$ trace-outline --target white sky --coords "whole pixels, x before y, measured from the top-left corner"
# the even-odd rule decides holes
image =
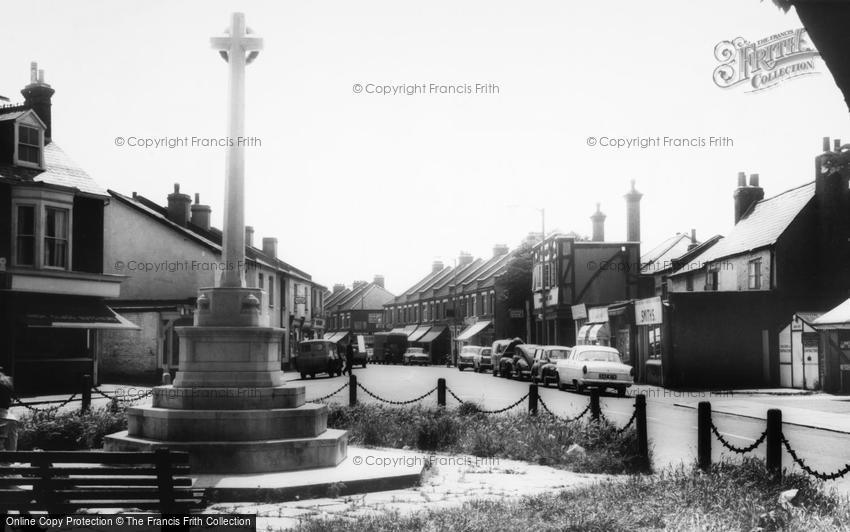
[[[174,182],[212,206],[214,224],[220,227],[223,202],[224,150],[211,148],[147,149],[114,146],[114,137],[221,136],[225,134],[226,66],[208,42],[228,25],[230,11],[245,11],[248,25],[265,39],[265,49],[248,70],[247,132],[263,142],[247,153],[247,223],[256,227],[256,237],[278,236],[282,257],[327,285],[385,274],[388,288],[398,294],[426,274],[437,256],[449,263],[462,250],[488,258],[495,242],[514,246],[530,231],[539,230],[540,214],[532,207],[546,207],[546,227],[590,233],[590,217],[598,200],[607,215],[606,239],[625,239],[624,195],[632,178],[642,193],[642,236],[645,250],[675,232],[696,229],[700,237],[727,232],[732,224],[732,195],[738,171],[759,172],[767,197],[814,178],[813,160],[824,136],[850,138],[846,108],[830,74],[819,60],[820,75],[791,80],[760,94],[716,87],[712,80],[715,44],[739,36],[754,40],[801,26],[798,17],[759,0],[566,2],[562,1],[241,1],[9,2],[0,16],[0,93],[16,101],[29,78],[29,62],[36,59],[53,88],[53,139],[102,185],[126,194],[136,191],[163,204]],[[586,146],[587,136],[729,136],[734,148],[620,150]],[[352,93],[353,83],[494,83],[500,86],[499,95],[385,96]]]

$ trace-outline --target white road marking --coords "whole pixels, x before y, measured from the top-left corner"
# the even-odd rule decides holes
[[[756,442],[756,439],[731,433],[720,431],[719,430],[720,434],[727,436],[752,442]],[[699,430],[697,426],[692,426],[691,428],[695,430]]]

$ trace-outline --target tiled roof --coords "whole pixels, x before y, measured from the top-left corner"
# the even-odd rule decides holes
[[[815,183],[811,182],[769,198],[758,201],[721,241],[706,252],[700,259],[704,263],[714,261],[774,244],[785,230],[814,196],[815,188]]]
[[[0,114],[0,121],[13,120],[18,118],[27,112],[26,110],[21,110],[17,111],[7,112]]]
[[[850,323],[850,299],[847,299],[842,303],[816,319],[811,323],[816,327],[826,327],[832,325],[842,325]]]
[[[44,147],[44,154],[45,170],[16,166],[9,164],[0,164],[0,179],[19,183],[38,182],[75,189],[86,194],[108,197],[108,190],[98,184],[83,170],[73,162],[67,156],[55,142],[51,142]]]
[[[691,242],[689,235],[682,233],[677,233],[663,241],[653,249],[645,253],[641,257],[641,273],[650,275],[659,273],[672,268],[672,260],[677,258],[687,252]]]

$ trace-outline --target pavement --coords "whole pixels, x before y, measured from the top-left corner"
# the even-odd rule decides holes
[[[268,503],[221,503],[210,506],[204,511],[212,513],[257,514],[257,530],[278,530],[297,529],[304,520],[331,518],[351,519],[359,516],[394,512],[409,514],[427,510],[438,511],[445,508],[456,507],[473,500],[504,500],[523,496],[557,492],[566,489],[574,489],[599,483],[616,481],[617,476],[576,473],[514,460],[483,458],[465,455],[449,455],[440,453],[427,455],[414,451],[405,451],[410,460],[424,460],[427,464],[421,485],[413,488],[382,491],[357,495]],[[399,450],[377,449],[360,449],[349,453],[349,460],[366,457],[371,454],[391,452],[397,454]]]

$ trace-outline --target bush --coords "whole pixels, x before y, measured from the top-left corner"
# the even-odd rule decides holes
[[[449,447],[457,442],[460,431],[460,426],[453,416],[442,411],[437,411],[436,415],[430,416],[423,416],[417,427],[417,445],[419,449],[433,451]]]
[[[18,450],[42,449],[47,450],[84,450],[101,448],[106,435],[127,429],[127,421],[125,408],[119,405],[117,401],[113,401],[107,406],[94,409],[82,414],[78,411],[50,412],[35,412],[21,417],[18,439]]]

